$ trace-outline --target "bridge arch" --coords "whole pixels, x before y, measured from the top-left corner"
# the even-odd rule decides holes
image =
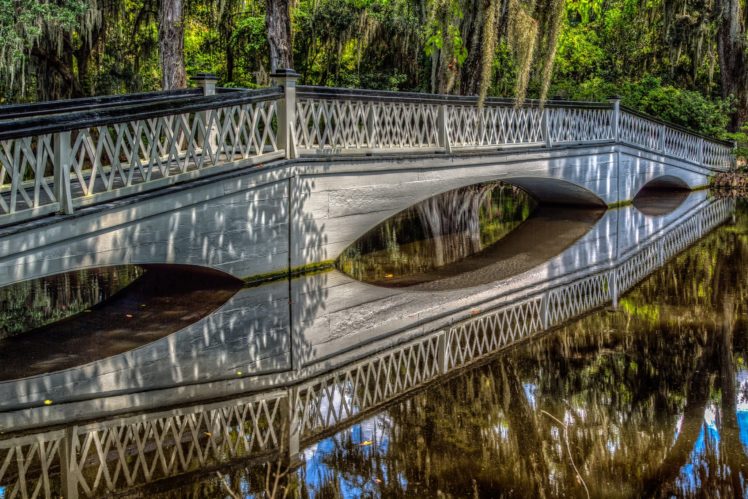
[[[694,175],[693,173],[678,169],[672,168],[665,173],[642,177],[632,182],[629,196],[626,196],[632,201],[638,196],[644,192],[661,191],[690,191],[703,186],[704,182],[703,177]]]
[[[390,218],[431,198],[464,188],[476,185],[499,182],[520,188],[540,204],[558,204],[576,206],[588,206],[594,208],[605,208],[607,205],[601,197],[587,188],[571,181],[554,177],[512,176],[499,175],[487,177],[475,177],[447,178],[436,184],[432,182],[420,182],[411,184],[412,196],[397,197],[390,209],[367,214],[364,220],[358,219],[356,224],[345,224],[333,231],[344,235],[341,239],[328,247],[327,258],[332,260],[336,259],[352,244]]]
[[[510,177],[510,178],[499,179],[504,182],[519,187],[532,196],[541,203],[548,204],[558,204],[577,205],[597,207],[607,207],[606,203],[598,194],[579,184],[563,179],[544,177]]]
[[[692,189],[687,180],[674,174],[665,174],[667,175],[662,175],[650,180],[639,189],[638,194],[645,189],[679,190],[690,190]]]

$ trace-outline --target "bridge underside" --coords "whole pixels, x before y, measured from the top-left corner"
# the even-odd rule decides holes
[[[390,158],[314,157],[262,167],[249,168],[79,210],[72,216],[54,216],[0,230],[0,285],[83,268],[128,264],[181,264],[212,268],[243,279],[333,260],[350,244],[388,217],[434,195],[477,183],[501,180],[522,187],[541,202],[610,206],[631,201],[644,186],[694,188],[707,185],[710,171],[667,157],[616,144],[533,151],[486,151],[479,154],[433,154]]]

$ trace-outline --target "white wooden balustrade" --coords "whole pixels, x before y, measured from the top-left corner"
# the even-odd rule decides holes
[[[273,78],[278,87],[264,90],[220,89],[216,96],[214,81],[200,79],[203,90],[78,100],[20,106],[0,106],[0,226],[59,211],[69,214],[79,207],[239,167],[303,155],[367,153],[452,152],[484,148],[529,147],[561,147],[572,144],[621,143],[688,162],[713,171],[727,171],[735,162],[730,144],[712,140],[621,107],[618,103],[547,102],[543,105],[532,100],[518,107],[510,100],[488,99],[480,107],[476,98],[406,93],[295,86],[296,73],[288,71]]]

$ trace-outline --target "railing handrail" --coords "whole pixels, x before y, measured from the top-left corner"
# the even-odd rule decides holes
[[[221,107],[227,107],[275,99],[283,96],[283,90],[277,86],[263,89],[227,93],[205,96],[201,95],[194,97],[187,95],[172,99],[126,105],[118,105],[90,111],[76,111],[63,114],[42,115],[12,119],[0,119],[0,141],[24,137],[120,123],[142,119],[149,119],[178,114],[204,111]]]
[[[0,120],[56,114],[66,112],[72,112],[80,110],[87,110],[118,106],[129,104],[138,104],[163,100],[171,100],[176,98],[202,95],[203,91],[199,88],[190,88],[167,91],[160,91],[78,98],[30,103],[0,105]]]
[[[439,94],[347,88],[318,86],[312,86],[298,85],[297,90],[297,96],[305,98],[347,99],[356,98],[363,100],[379,100],[391,102],[405,102],[464,105],[469,104],[477,104],[480,99],[476,96],[463,96],[447,94]],[[600,109],[611,109],[612,105],[606,102],[586,101],[552,100],[541,101],[534,99],[526,99],[520,107],[570,107]],[[510,98],[488,97],[483,102],[488,105],[497,105],[516,106],[516,101]]]

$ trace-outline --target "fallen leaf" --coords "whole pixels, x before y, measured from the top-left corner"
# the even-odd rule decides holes
[[[359,445],[364,446],[368,446],[372,445],[373,442],[370,440],[366,440]]]
[[[45,399],[47,400],[44,400],[44,404],[48,406],[51,405],[52,405],[53,401],[49,399]]]

